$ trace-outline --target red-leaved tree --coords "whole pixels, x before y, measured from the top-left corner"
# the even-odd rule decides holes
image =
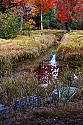
[[[76,20],[79,19],[79,15],[80,13],[82,17],[83,15],[83,13],[80,12],[83,12],[83,0],[57,0],[57,4],[56,17],[60,19],[64,24],[65,22],[66,30],[69,31],[70,31],[71,27],[72,20]]]

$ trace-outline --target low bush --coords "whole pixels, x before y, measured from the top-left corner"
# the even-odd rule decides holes
[[[14,17],[10,12],[5,12],[4,14],[0,14],[0,38],[8,39],[11,38],[15,37],[18,33],[19,31],[19,22],[18,17]]]

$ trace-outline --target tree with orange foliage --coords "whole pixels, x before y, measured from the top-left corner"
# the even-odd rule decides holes
[[[69,31],[71,30],[71,26],[72,20],[77,20],[78,17],[79,19],[79,12],[83,12],[83,0],[58,0],[57,2],[57,6],[56,17],[60,19],[62,23],[65,23],[66,30]]]
[[[23,27],[24,19],[29,20],[31,16],[32,18],[35,14],[36,16],[37,11],[38,11],[35,5],[35,0],[2,0],[2,7],[6,9],[13,7],[16,7],[16,9],[14,9],[13,15],[15,15],[19,17],[20,19],[20,29],[22,32]]]
[[[19,9],[19,12],[17,12],[20,16],[20,31],[22,31],[23,27],[23,19],[26,18],[26,20],[28,15],[28,18],[31,11],[32,11],[35,5],[34,2],[34,0],[16,0],[17,4],[17,8]],[[34,13],[34,12],[33,11],[33,13]],[[29,21],[29,18],[28,19]]]
[[[38,7],[39,9],[39,13],[41,17],[41,29],[43,29],[43,25],[42,21],[43,23],[42,14],[44,13],[48,13],[51,7],[52,8],[56,9],[55,17],[59,18],[64,24],[65,22],[66,30],[69,31],[70,31],[71,27],[72,20],[77,19],[79,12],[82,12],[83,10],[83,0],[2,0],[2,4],[4,8],[5,5],[5,9],[6,8],[10,7],[14,5],[14,6],[16,5],[18,9],[19,7],[20,18],[21,16],[20,21],[21,22],[20,29],[22,30],[23,21],[23,17],[28,15],[30,12],[34,17],[36,14],[37,12],[38,14]],[[35,15],[34,13],[35,12]]]

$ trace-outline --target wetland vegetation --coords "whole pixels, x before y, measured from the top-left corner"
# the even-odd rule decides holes
[[[29,35],[25,32],[22,33],[26,35],[16,36],[18,37],[14,38],[8,40],[0,39],[0,76],[1,74],[0,83],[0,103],[9,106],[11,105],[13,109],[14,107],[14,102],[19,99],[34,95],[39,96],[43,99],[48,99],[43,101],[45,102],[39,107],[34,107],[36,108],[30,111],[29,107],[25,106],[25,107],[24,111],[17,112],[17,113],[13,112],[9,112],[11,113],[7,115],[2,114],[1,120],[1,124],[4,125],[9,121],[10,121],[9,125],[13,124],[12,123],[16,124],[17,120],[20,124],[26,124],[30,123],[33,124],[48,124],[48,122],[53,124],[58,123],[58,121],[65,124],[65,122],[70,123],[75,123],[75,121],[71,121],[74,117],[78,124],[82,123],[83,109],[83,105],[82,107],[83,101],[83,63],[82,65],[83,59],[83,31],[73,31],[69,33],[65,33],[64,31],[56,30],[46,30],[42,31],[31,31]],[[48,87],[46,88],[39,86],[42,84],[42,80],[39,81],[34,73],[35,69],[42,68],[38,65],[45,66],[47,66],[49,69],[49,65],[50,55],[53,50],[57,54],[56,59],[57,63],[56,67],[59,67],[59,75],[57,79],[50,79],[48,85]],[[60,90],[63,86],[68,87],[68,91],[70,91],[70,87],[74,87],[79,89],[79,91],[73,96],[74,93],[69,96],[69,92],[66,97],[66,102],[62,101],[60,98],[61,91]],[[52,103],[50,99],[51,106],[50,104],[49,106],[49,102],[48,100],[51,96],[55,86],[56,84],[57,90],[59,93],[58,98],[55,99]],[[75,82],[74,76],[76,76],[77,80]],[[24,118],[19,119],[19,115]],[[9,117],[11,117],[11,120],[9,120]],[[45,122],[42,122],[44,118]],[[33,118],[34,122],[34,123],[32,121]],[[64,104],[65,102],[65,106],[63,106]],[[68,116],[67,118],[66,120],[66,116]],[[47,70],[43,70],[46,71],[47,73]],[[6,111],[5,114],[7,113]],[[76,113],[76,118],[75,116]]]

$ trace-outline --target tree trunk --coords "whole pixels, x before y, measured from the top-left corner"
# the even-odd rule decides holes
[[[22,31],[23,27],[23,16],[21,16],[20,23],[20,31]]]
[[[70,32],[71,30],[71,26],[72,20],[68,21],[70,22],[65,22],[66,31]]]
[[[68,31],[68,33],[71,29],[70,22],[65,22],[66,31]]]
[[[43,22],[42,10],[41,8],[41,25],[40,29],[43,30],[43,23],[42,20]]]

